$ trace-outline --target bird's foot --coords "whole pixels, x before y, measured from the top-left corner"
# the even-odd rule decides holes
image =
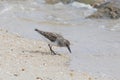
[[[49,43],[48,45],[50,49],[51,53],[51,54],[56,55],[56,54],[52,49],[51,45]]]
[[[52,49],[51,52],[51,54],[54,55],[56,55],[56,51],[55,53]]]

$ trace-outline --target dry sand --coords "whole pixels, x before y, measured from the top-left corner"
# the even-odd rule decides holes
[[[51,55],[46,43],[41,41],[35,40],[31,40],[27,39],[15,34],[10,33],[4,30],[0,29],[0,65],[0,80],[96,80],[94,79],[86,73],[79,73],[75,71],[69,69],[70,56],[68,54],[56,55]]]

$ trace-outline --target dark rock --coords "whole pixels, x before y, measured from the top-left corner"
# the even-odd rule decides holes
[[[95,7],[98,9],[97,12],[96,12],[93,14],[87,17],[88,18],[105,18],[116,19],[120,18],[120,4],[119,6],[118,2],[107,2],[102,4],[98,6]],[[120,2],[119,1],[119,3],[120,3]],[[117,7],[117,5],[118,5],[118,6]]]
[[[61,2],[65,4],[68,4],[72,2],[73,1],[75,0],[46,0],[44,1],[48,4],[55,4]]]
[[[90,4],[91,4],[95,2],[95,0],[73,0],[81,3]]]

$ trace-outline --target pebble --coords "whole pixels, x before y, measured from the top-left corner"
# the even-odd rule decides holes
[[[19,75],[15,73],[14,76],[18,77],[17,76]]]

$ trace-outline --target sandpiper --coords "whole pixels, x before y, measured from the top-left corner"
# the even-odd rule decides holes
[[[42,35],[50,41],[51,43],[48,44],[49,47],[52,54],[53,53],[55,55],[57,54],[53,51],[52,46],[65,47],[67,47],[70,53],[71,53],[70,44],[70,42],[62,36],[61,35],[56,33],[43,31],[36,29],[34,30],[36,31]]]

